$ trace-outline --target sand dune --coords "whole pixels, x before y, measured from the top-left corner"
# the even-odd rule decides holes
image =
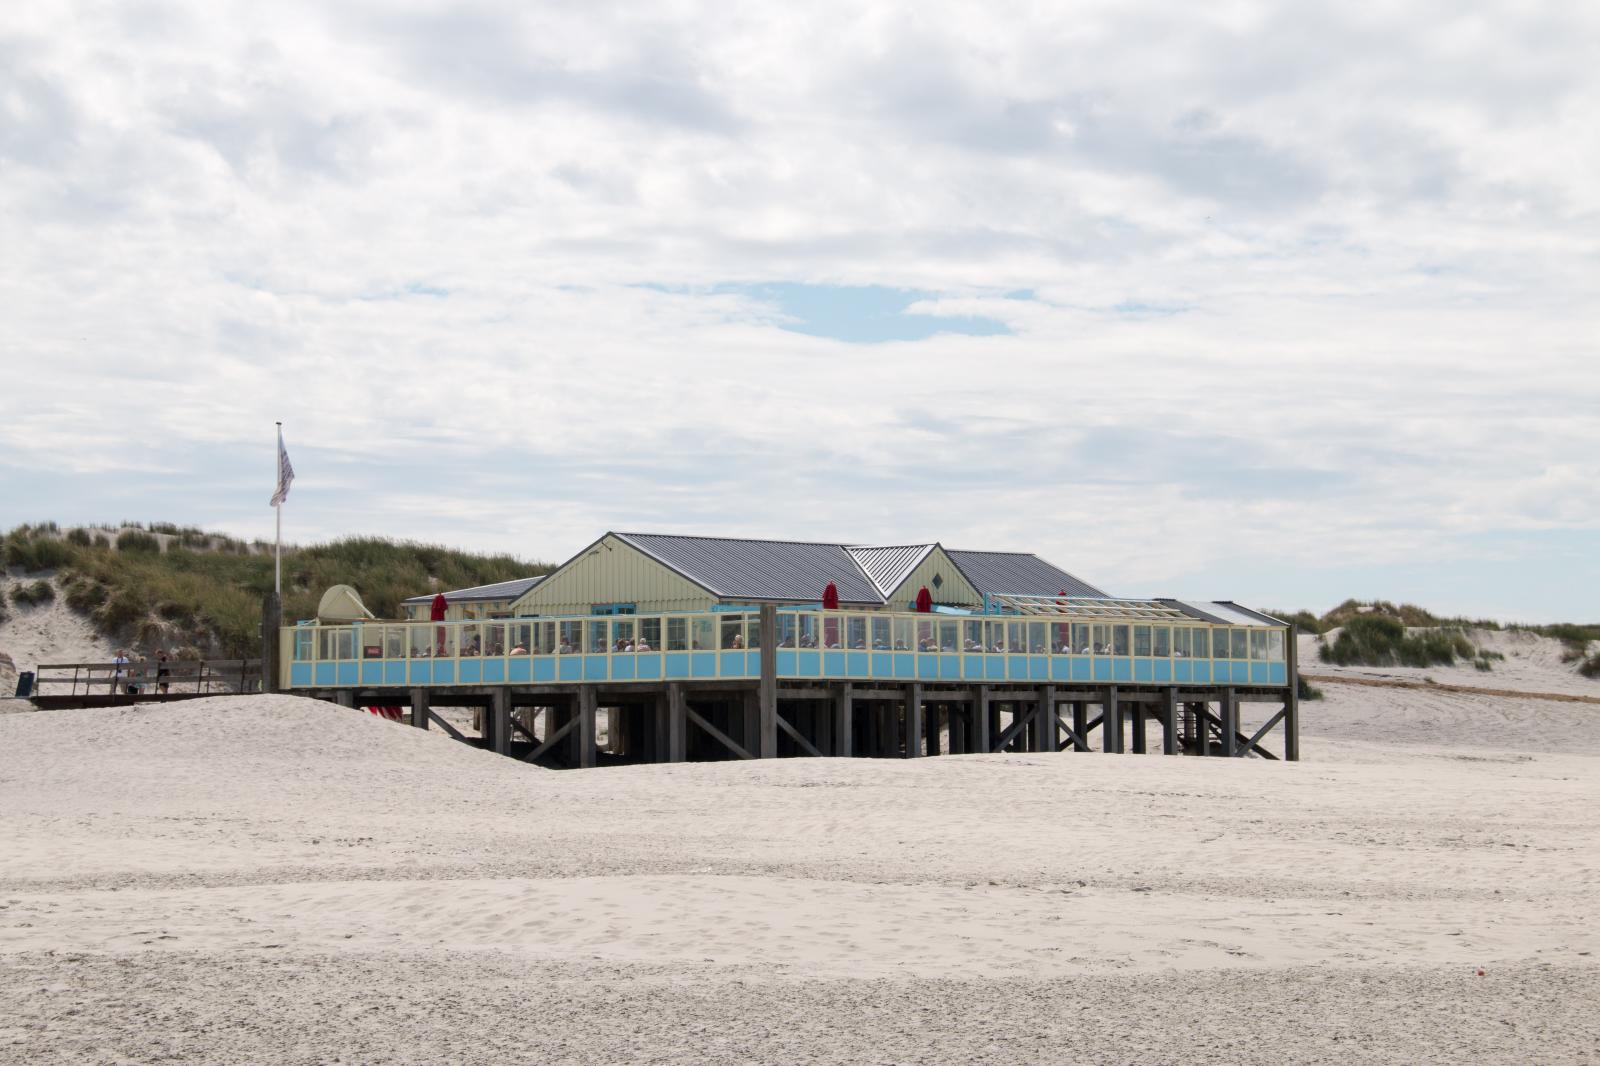
[[[1306,705],[1305,763],[1088,755],[975,756],[914,761],[792,760],[549,773],[360,713],[290,696],[213,698],[168,706],[0,715],[0,989],[14,1008],[0,1024],[0,1061],[146,1062],[169,1055],[226,1062],[435,1061],[1008,1062],[1581,1061],[1597,1049],[1600,941],[1590,916],[1600,908],[1600,792],[1584,706],[1330,685],[1328,700]]]

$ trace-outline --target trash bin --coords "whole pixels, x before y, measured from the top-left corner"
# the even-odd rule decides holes
[[[34,687],[35,673],[31,671],[22,671],[18,676],[15,697],[25,699],[30,698]]]

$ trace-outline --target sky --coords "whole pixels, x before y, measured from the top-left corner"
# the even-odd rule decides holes
[[[156,3],[29,0],[0,22],[0,524],[174,521],[270,540],[277,420],[298,475],[282,516],[288,542],[375,533],[560,562],[609,529],[1034,551],[1115,594],[1229,598],[1258,607],[1325,610],[1349,596],[1419,602],[1438,611],[1532,621],[1600,620],[1600,6],[1562,3],[687,3]]]

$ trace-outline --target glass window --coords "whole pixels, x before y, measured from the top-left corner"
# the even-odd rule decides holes
[[[688,619],[680,617],[667,618],[667,650],[680,652],[688,650]]]
[[[916,627],[917,650],[921,652],[931,652],[937,650],[932,621],[927,619],[917,619]]]
[[[399,626],[390,626],[385,628],[384,643],[384,657],[391,659],[405,658],[406,650],[406,640],[405,627]]]
[[[799,647],[804,648],[818,648],[819,628],[817,616],[812,614],[802,614],[798,616],[799,636]]]
[[[1110,654],[1110,626],[1106,624],[1093,624],[1092,652],[1097,655]]]
[[[480,627],[475,624],[460,626],[460,655],[465,656],[479,656],[482,652],[482,641]]]
[[[746,628],[746,645],[748,649],[759,649],[761,645],[761,629],[760,618],[758,614],[745,616]]]
[[[1191,655],[1196,658],[1209,658],[1210,653],[1209,642],[1209,630],[1204,628],[1190,629],[1191,645]]]
[[[1059,654],[1065,654],[1071,652],[1070,633],[1070,626],[1065,623],[1058,623],[1053,626],[1052,651]]]
[[[1232,658],[1236,660],[1243,660],[1248,658],[1248,632],[1243,629],[1233,629],[1232,634]]]
[[[1190,629],[1182,626],[1173,630],[1174,644],[1173,653],[1174,657],[1188,657],[1190,653]]]
[[[1026,652],[1027,648],[1026,623],[1020,622],[1007,622],[1006,627],[1006,649],[1009,654],[1022,654]]]
[[[559,654],[582,654],[584,650],[584,631],[583,622],[574,620],[559,622]]]
[[[1133,626],[1133,652],[1134,656],[1149,657],[1152,653],[1152,630],[1150,626],[1144,625]]]
[[[891,631],[891,620],[887,618],[874,618],[870,619],[872,639],[872,645],[875,650],[890,650],[892,640]]]
[[[963,622],[964,633],[963,648],[966,652],[979,653],[986,651],[984,641],[983,622],[975,620]]]
[[[337,648],[334,631],[330,629],[322,629],[319,634],[319,658],[325,662],[337,659]]]
[[[338,657],[345,660],[354,659],[356,655],[355,646],[355,631],[350,628],[345,628],[338,631]]]
[[[608,622],[601,620],[592,620],[587,624],[586,645],[586,654],[603,654],[611,650],[608,641]]]
[[[313,632],[308,631],[296,632],[294,636],[292,657],[296,661],[309,661],[313,659],[315,645]]]
[[[1170,640],[1171,628],[1163,626],[1158,626],[1153,629],[1153,654],[1157,657],[1169,657],[1171,653]]]
[[[1268,658],[1272,661],[1283,661],[1285,656],[1285,646],[1286,632],[1279,630],[1271,630],[1269,634],[1269,643]]]
[[[1267,631],[1263,629],[1253,629],[1249,631],[1250,658],[1255,661],[1266,661],[1268,643],[1267,638]]]
[[[535,645],[536,626],[528,623],[520,623],[509,626],[508,639],[510,643],[509,654],[516,655],[526,655],[531,653]]]
[[[779,613],[777,620],[778,648],[796,648],[798,639],[798,617],[791,613]]]
[[[634,621],[630,618],[623,621],[615,621],[611,623],[611,646],[610,650],[614,653],[631,653],[635,650],[634,645]]]
[[[959,650],[958,638],[959,624],[954,621],[942,621],[938,623],[939,639],[939,651],[944,652],[955,652]]]
[[[745,646],[744,635],[744,617],[740,615],[722,617],[720,624],[720,648],[726,650],[743,650]]]
[[[434,637],[433,632],[437,627],[429,625],[417,625],[409,627],[409,653],[411,658],[424,658],[431,656]]]
[[[499,623],[484,625],[484,654],[492,656],[502,656],[506,654],[506,625]]]
[[[1120,625],[1113,625],[1113,654],[1120,656],[1127,656],[1130,650],[1129,631],[1130,627],[1124,623]]]
[[[866,646],[867,619],[862,616],[853,616],[848,619],[847,626],[847,647],[852,650],[864,650]]]
[[[1005,651],[1005,624],[1001,622],[986,622],[986,626],[988,634],[988,646],[991,653],[999,653]]]
[[[1091,651],[1090,638],[1090,626],[1085,623],[1072,623],[1071,630],[1073,652],[1080,654],[1087,654]]]
[[[715,619],[708,616],[697,616],[690,619],[690,628],[691,650],[716,650],[716,640]]]
[[[893,645],[896,650],[910,650],[913,646],[914,632],[912,619],[897,616],[893,621]]]
[[[823,615],[822,626],[823,632],[822,641],[825,648],[834,649],[841,648],[843,641],[843,630],[844,620],[839,616],[832,614]]]
[[[1042,655],[1048,653],[1048,624],[1043,622],[1031,622],[1027,624],[1028,635],[1027,648],[1033,654]]]
[[[1229,659],[1230,646],[1228,633],[1227,629],[1215,629],[1214,634],[1214,658],[1219,659]]]
[[[653,652],[662,650],[662,619],[653,617],[640,619],[638,623],[639,630],[636,650],[640,652]]]
[[[435,658],[456,656],[458,644],[458,626],[451,625],[436,628],[434,654]]]

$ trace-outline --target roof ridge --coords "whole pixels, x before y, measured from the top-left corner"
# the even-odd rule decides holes
[[[627,537],[651,537],[725,541],[735,541],[749,543],[794,544],[835,547],[847,549],[851,546],[844,542],[734,536],[696,534],[686,533],[653,533],[613,531],[615,535]]]

